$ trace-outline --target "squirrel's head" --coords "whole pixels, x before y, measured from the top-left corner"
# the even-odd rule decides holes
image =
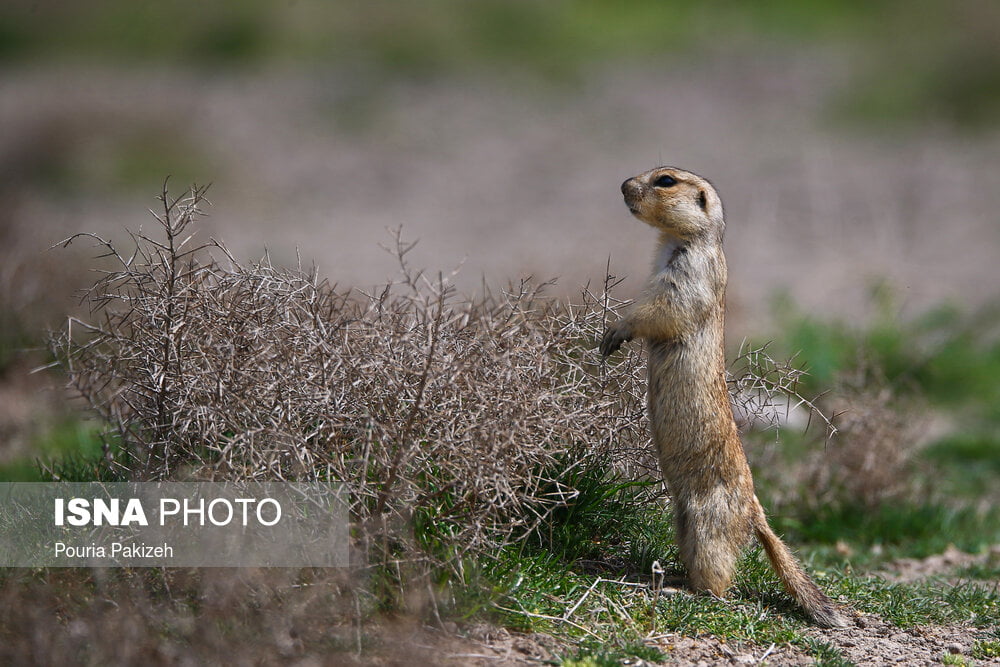
[[[720,240],[724,229],[724,220],[721,200],[712,185],[707,180],[692,173],[673,167],[659,167],[624,181],[621,187],[625,202],[632,214],[642,221],[682,241],[689,241],[699,237],[709,237]]]

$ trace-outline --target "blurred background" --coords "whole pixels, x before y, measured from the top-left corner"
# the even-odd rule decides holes
[[[367,289],[394,277],[394,259],[380,248],[395,227],[419,243],[410,262],[433,272],[463,266],[456,281],[468,291],[523,278],[559,279],[554,292],[573,297],[587,281],[600,285],[607,269],[626,280],[618,295],[634,295],[650,264],[654,234],[626,213],[618,188],[623,179],[659,164],[679,165],[709,177],[723,194],[728,224],[730,342],[774,331],[776,303],[793,304],[807,314],[864,323],[889,301],[894,314],[920,314],[945,302],[972,313],[1000,297],[1000,5],[992,0],[738,1],[483,0],[286,2],[255,0],[139,2],[132,0],[6,0],[0,7],[0,425],[7,452],[20,451],[11,424],[29,420],[38,403],[22,352],[78,305],[73,292],[88,285],[93,250],[79,243],[68,251],[46,249],[71,234],[88,231],[123,240],[125,228],[151,227],[147,211],[168,175],[173,192],[211,181],[212,208],[203,235],[220,238],[243,260],[269,252],[276,263],[316,265],[332,282]]]

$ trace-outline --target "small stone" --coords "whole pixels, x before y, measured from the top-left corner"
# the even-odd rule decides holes
[[[871,621],[861,614],[855,620],[856,626],[863,629],[871,626]]]
[[[838,540],[835,545],[835,549],[838,554],[845,557],[851,557],[854,553],[854,549],[848,544],[842,540]]]
[[[954,642],[946,645],[945,648],[949,653],[956,654],[962,654],[964,650],[963,646],[960,643]]]

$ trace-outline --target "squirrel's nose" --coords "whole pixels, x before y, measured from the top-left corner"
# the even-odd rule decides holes
[[[640,197],[643,190],[643,183],[635,177],[633,177],[624,181],[621,186],[621,191],[626,199]]]

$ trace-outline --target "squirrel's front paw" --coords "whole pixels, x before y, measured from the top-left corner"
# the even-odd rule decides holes
[[[633,336],[631,327],[621,320],[608,328],[600,344],[599,349],[602,356],[607,357],[619,349],[623,343],[631,340]]]

